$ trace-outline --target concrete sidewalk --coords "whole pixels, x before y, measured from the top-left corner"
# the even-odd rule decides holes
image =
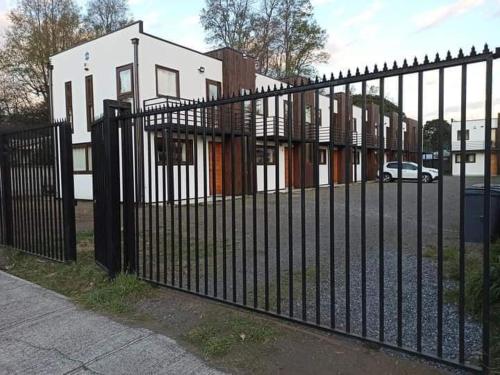
[[[0,374],[197,374],[219,374],[220,372],[210,368],[199,359],[186,351],[172,339],[145,329],[131,328],[89,311],[82,311],[66,298],[58,294],[0,271]]]

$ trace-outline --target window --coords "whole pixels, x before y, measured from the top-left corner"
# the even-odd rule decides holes
[[[87,130],[90,131],[91,129],[92,124],[94,120],[94,106],[93,83],[93,77],[94,76],[90,75],[85,77],[85,82],[86,104],[86,110],[87,126]]]
[[[466,155],[465,162],[468,163],[475,163],[476,161],[476,154],[474,153],[467,153]],[[456,163],[460,163],[461,161],[461,154],[456,154],[455,157],[455,161]]]
[[[284,102],[284,120],[287,124],[288,121],[289,109],[289,103],[286,99]],[[290,110],[291,117],[291,121],[293,121],[293,107],[291,107]]]
[[[263,146],[256,145],[256,161],[257,165],[262,165],[266,162],[267,165],[274,165],[275,163],[275,146],[268,146],[265,150]]]
[[[73,131],[74,131],[73,124],[73,115],[72,94],[72,85],[71,81],[65,83],[65,94],[66,114],[66,120],[70,122],[72,130]]]
[[[124,66],[116,68],[117,90],[117,98],[122,101],[125,101],[129,99],[133,98],[133,64],[129,64]]]
[[[173,97],[178,98],[180,97],[179,80],[179,71],[156,65],[156,74],[157,96],[160,97]]]
[[[181,139],[171,139],[172,151],[172,165],[193,165],[193,141],[188,139],[189,140]],[[169,158],[168,147],[168,141],[163,138],[161,134],[156,137],[155,141],[156,145],[156,160],[158,165],[168,165]]]
[[[263,110],[264,104],[264,103],[263,99],[259,99],[257,100],[256,101],[256,114],[259,115],[263,115],[264,113],[264,108]]]
[[[403,163],[403,169],[406,170],[417,170],[418,168],[417,166],[409,163]]]
[[[216,81],[213,81],[208,79],[206,80],[207,98],[208,100],[217,99],[221,98],[221,83]]]
[[[305,123],[307,124],[311,124],[312,122],[312,110],[311,106],[307,105],[306,104],[305,111]]]
[[[75,174],[88,174],[92,173],[92,151],[90,142],[83,144],[77,144],[73,145],[73,168]]]
[[[320,149],[319,152],[319,164],[322,165],[326,165],[327,163],[327,150],[325,149]]]
[[[394,163],[388,163],[387,166],[388,169],[398,169],[398,163],[396,162],[392,162]]]
[[[247,112],[251,112],[252,110],[252,101],[249,100],[244,102],[245,110]],[[242,96],[249,95],[251,92],[251,90],[242,88],[240,90],[240,95]]]
[[[353,160],[352,164],[359,165],[360,163],[360,158],[361,152],[357,151],[354,151]]]
[[[461,130],[458,130],[457,133],[457,141],[460,141],[461,139]],[[469,130],[466,130],[465,135],[465,140],[469,140]]]

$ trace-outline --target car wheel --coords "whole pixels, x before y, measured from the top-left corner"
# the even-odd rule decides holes
[[[427,183],[431,183],[432,181],[432,177],[428,173],[424,173],[423,175],[422,173],[422,182]]]
[[[383,182],[390,182],[392,181],[392,177],[391,174],[390,174],[386,172],[386,173],[383,174]]]

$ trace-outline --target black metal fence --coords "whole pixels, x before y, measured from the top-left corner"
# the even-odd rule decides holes
[[[465,163],[465,122],[467,118],[467,69],[472,63],[484,66],[485,134],[491,134],[492,90],[492,64],[500,51],[490,52],[487,47],[479,54],[473,49],[470,54],[425,61],[368,70],[255,91],[251,94],[156,107],[134,114],[124,111],[110,117],[109,127],[97,125],[93,128],[94,188],[98,195],[107,190],[109,195],[96,198],[96,251],[102,230],[102,251],[127,255],[128,261],[110,260],[112,274],[123,269],[134,270],[141,279],[345,335],[472,370],[489,368],[490,222],[483,221],[484,241],[479,247],[483,282],[482,319],[476,319],[465,312],[466,251],[472,251],[464,239]],[[422,165],[419,161],[416,183],[403,183],[404,170],[398,169],[396,184],[385,184],[375,176],[384,174],[385,161],[422,160],[422,136],[424,121],[424,75],[437,71],[437,118],[445,122],[445,74],[453,68],[461,68],[462,174],[457,180],[443,176],[443,133],[439,133],[439,176],[435,184],[422,184]],[[353,142],[353,105],[348,95],[352,87],[359,87],[362,95],[361,114],[372,113],[361,117],[360,142]],[[490,217],[491,139],[485,136],[484,193],[484,217]],[[458,257],[458,283],[446,279],[444,253],[454,248]],[[412,122],[405,113],[404,84],[412,78],[417,84],[411,87],[416,107],[416,118]],[[388,114],[384,106],[388,81],[397,88],[397,114]],[[376,107],[366,101],[368,84],[377,86],[380,99]],[[457,291],[456,301],[446,298],[450,290]],[[107,177],[99,173],[100,164],[108,167]],[[122,198],[122,217],[115,212]],[[385,130],[387,115],[395,119]]]
[[[0,165],[1,173],[0,196],[1,205],[0,226],[0,240],[3,245],[11,246],[32,254],[60,261],[76,260],[75,220],[71,128],[70,124],[62,122],[47,126],[0,134]]]

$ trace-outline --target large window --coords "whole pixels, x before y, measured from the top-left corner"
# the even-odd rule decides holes
[[[172,165],[193,165],[193,141],[188,139],[189,140],[181,139],[171,139],[172,151]],[[156,160],[159,165],[168,165],[169,158],[168,145],[168,140],[165,139],[160,135],[156,137]]]
[[[73,114],[72,93],[72,85],[71,81],[65,83],[65,94],[66,114],[66,120],[70,122],[72,130],[74,130],[73,125]]]
[[[90,75],[85,77],[85,82],[86,104],[86,110],[87,126],[87,130],[91,132],[91,126],[94,120],[94,105],[93,82],[93,77],[94,76]]]
[[[83,144],[77,144],[73,145],[73,168],[75,174],[88,174],[92,173],[92,151],[90,142]]]
[[[476,161],[476,154],[474,153],[467,153],[466,155],[465,162],[468,163],[475,163]],[[456,154],[455,157],[455,161],[456,163],[460,163],[461,161],[461,154]]]
[[[265,163],[268,165],[273,165],[275,164],[275,160],[276,152],[275,146],[269,146],[266,148],[260,145],[256,145],[256,164],[259,165],[264,165]]]
[[[171,97],[178,98],[180,97],[179,80],[179,72],[176,70],[156,65],[156,75],[157,97]]]
[[[117,98],[120,100],[125,101],[133,98],[133,64],[129,64],[124,66],[116,68],[117,86]]]

